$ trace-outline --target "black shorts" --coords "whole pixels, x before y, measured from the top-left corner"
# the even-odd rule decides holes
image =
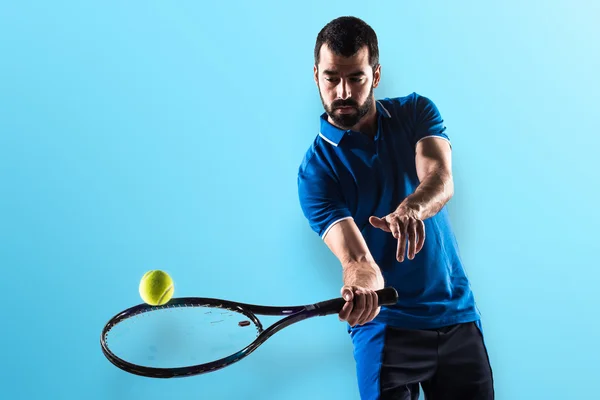
[[[494,400],[493,375],[479,322],[462,323],[436,329],[418,330],[397,328],[379,323],[370,322],[364,325],[351,328],[350,332],[353,341],[360,395],[362,400],[418,400],[421,388],[427,400]]]

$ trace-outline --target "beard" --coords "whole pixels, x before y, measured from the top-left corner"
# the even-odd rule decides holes
[[[373,87],[372,85],[368,97],[362,105],[358,105],[357,102],[352,99],[344,100],[335,100],[329,105],[326,104],[319,89],[320,97],[324,108],[326,112],[335,124],[345,129],[349,129],[357,124],[371,109],[373,105]],[[342,107],[352,107],[354,110],[350,113],[340,113],[335,111]]]

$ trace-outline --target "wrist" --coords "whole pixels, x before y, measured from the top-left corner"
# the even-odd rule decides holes
[[[411,195],[404,200],[398,207],[397,211],[403,215],[407,215],[414,218],[419,220],[423,220],[424,208],[425,208],[422,202],[421,202],[416,199]]]
[[[384,280],[380,269],[373,259],[372,261],[352,262],[348,262],[343,265],[344,277],[343,281],[345,286],[353,286],[362,287],[374,290],[382,289],[384,285]]]

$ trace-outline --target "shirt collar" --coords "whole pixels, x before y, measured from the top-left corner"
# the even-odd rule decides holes
[[[328,113],[323,113],[320,117],[320,129],[319,136],[326,141],[334,146],[338,146],[340,142],[346,133],[350,132],[350,130],[344,130],[337,127],[328,122]],[[391,118],[391,116],[387,109],[378,101],[376,101],[376,106],[378,117],[382,117],[387,119]]]

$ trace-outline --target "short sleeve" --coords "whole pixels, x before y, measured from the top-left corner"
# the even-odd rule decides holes
[[[338,222],[352,217],[338,185],[333,177],[328,174],[321,166],[310,166],[299,171],[298,176],[298,192],[301,207],[304,215],[307,219],[311,228],[323,239],[326,234],[333,225]]]
[[[447,134],[444,122],[436,105],[427,97],[417,95],[415,109],[415,130],[413,140],[413,144],[415,147],[419,141],[429,137],[439,137],[451,143]]]

